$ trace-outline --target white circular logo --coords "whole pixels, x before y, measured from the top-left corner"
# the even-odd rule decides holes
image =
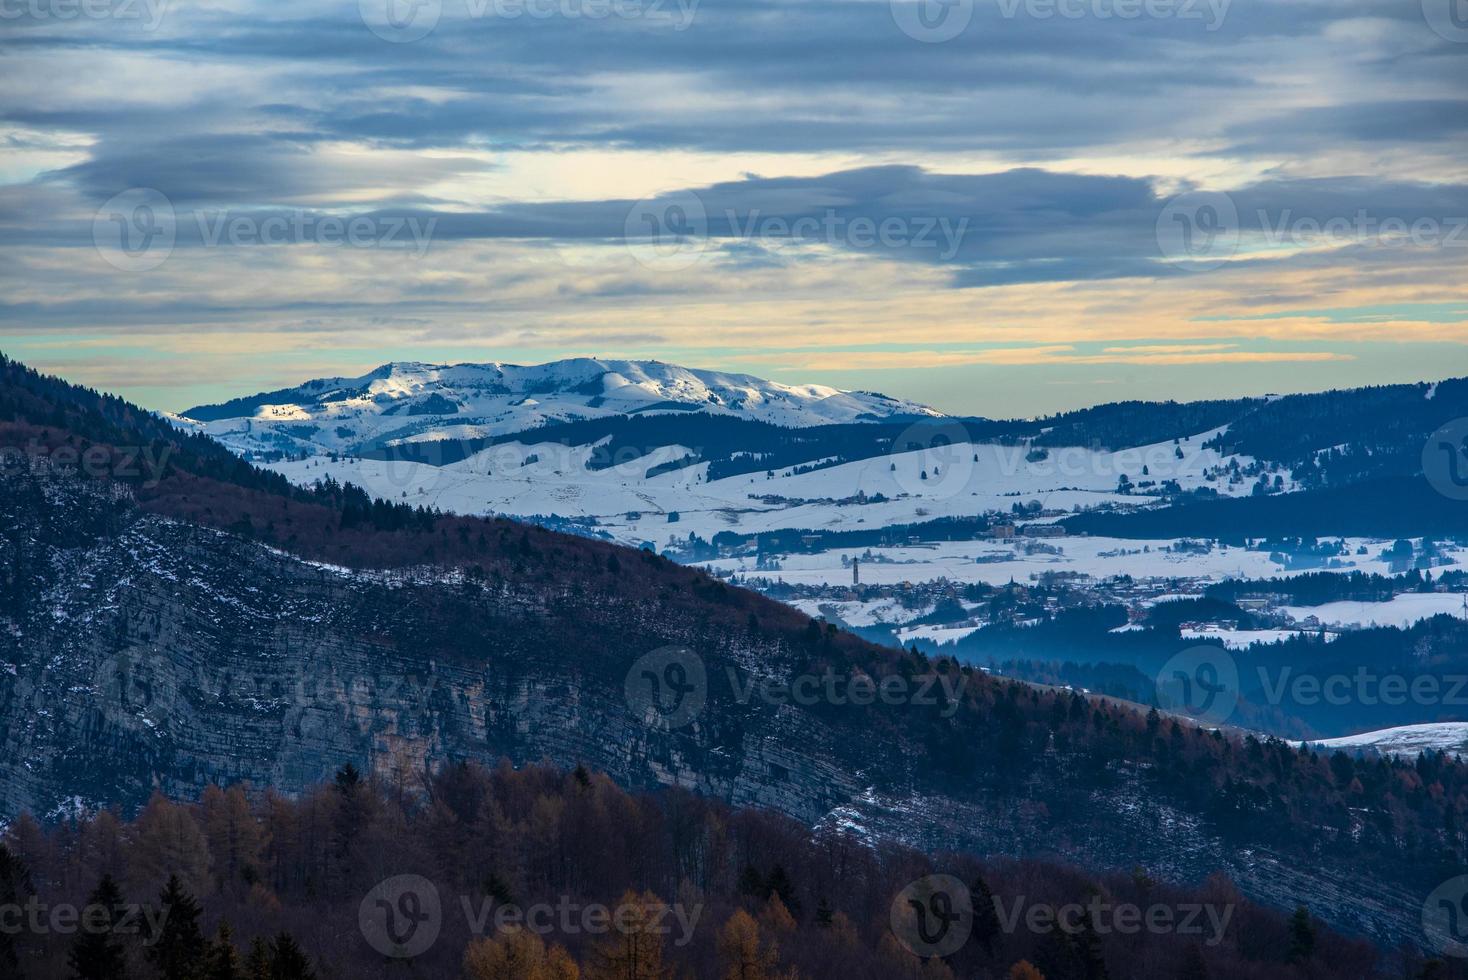
[[[936,420],[915,422],[896,437],[884,462],[900,491],[913,496],[947,500],[966,490],[976,467],[974,459],[975,451],[966,428],[957,421]]]
[[[126,272],[144,272],[162,265],[172,253],[176,240],[176,215],[170,200],[160,191],[150,188],[133,188],[113,196],[95,214],[92,231],[94,244],[102,258],[117,269]]]
[[[1422,7],[1424,18],[1431,30],[1447,41],[1458,43],[1468,43],[1468,0],[1422,0]]]
[[[938,43],[950,40],[962,34],[972,19],[974,8],[973,0],[889,0],[890,13],[895,24],[903,33],[915,40],[926,43]]]
[[[1444,424],[1430,436],[1424,445],[1421,460],[1423,474],[1434,489],[1447,498],[1459,501],[1468,501],[1468,418],[1460,418]]]
[[[1165,204],[1156,222],[1156,239],[1161,253],[1167,260],[1201,271],[1219,267],[1235,254],[1240,244],[1240,223],[1236,205],[1227,193],[1209,191],[1192,191],[1175,196]]]
[[[437,25],[442,12],[442,0],[359,0],[359,13],[364,24],[379,38],[394,43],[406,43],[419,40],[431,33]]]
[[[904,947],[919,957],[946,957],[960,950],[971,935],[974,919],[971,894],[965,883],[950,875],[929,875],[910,884],[894,899],[890,909],[890,924],[893,934]]]
[[[1158,708],[1186,715],[1206,724],[1221,724],[1233,714],[1239,699],[1239,675],[1235,659],[1221,646],[1199,645],[1187,649],[1169,659],[1156,676],[1155,685]]]
[[[707,697],[707,673],[702,659],[687,647],[664,646],[645,654],[634,663],[625,678],[624,689],[627,704],[631,713],[650,728],[677,728],[689,724],[703,710]]]
[[[1468,875],[1461,875],[1447,881],[1436,888],[1423,904],[1422,917],[1423,929],[1431,947],[1442,954],[1455,957],[1468,957]]]
[[[359,907],[359,927],[366,941],[381,954],[396,958],[411,958],[426,952],[437,940],[442,924],[442,909],[438,890],[431,881],[419,875],[405,874],[383,880],[369,892]]]
[[[634,257],[640,264],[659,271],[680,271],[698,263],[708,246],[708,225],[707,214],[701,198],[691,191],[681,191],[672,194],[640,200],[629,209],[624,222],[624,241]]]

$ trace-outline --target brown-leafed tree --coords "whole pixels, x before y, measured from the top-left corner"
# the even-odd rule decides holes
[[[555,944],[547,945],[539,935],[527,929],[507,930],[494,937],[484,937],[472,940],[465,953],[463,966],[464,980],[579,980],[580,971],[576,963],[562,946]]]

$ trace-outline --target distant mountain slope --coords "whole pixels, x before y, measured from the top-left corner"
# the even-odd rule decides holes
[[[1070,530],[1115,537],[1318,535],[1412,536],[1463,533],[1464,509],[1426,485],[1422,475],[1424,445],[1440,425],[1468,416],[1468,379],[1278,396],[1192,402],[1119,402],[1037,419],[1002,420],[945,417],[914,403],[814,386],[793,386],[657,363],[576,359],[538,366],[390,364],[359,378],[327,379],[213,406],[198,406],[173,422],[184,430],[210,433],[235,450],[306,484],[328,473],[393,499],[469,513],[508,513],[561,526],[567,517],[623,542],[664,544],[669,535],[815,530],[847,523],[899,523],[1009,512],[1013,504],[1038,504],[1044,511],[1093,511],[1067,522]],[[908,502],[869,510],[877,494]],[[680,528],[641,526],[679,518]],[[867,479],[881,470],[894,479]]]
[[[1116,538],[1157,539],[1198,536],[1238,542],[1248,537],[1300,537],[1357,536],[1380,538],[1443,537],[1468,537],[1468,505],[1443,495],[1420,476],[1398,476],[1287,494],[1179,503],[1170,507],[1121,513],[1092,512],[1069,518],[1062,523],[1073,532]]]
[[[786,385],[749,376],[685,368],[660,362],[578,358],[530,366],[499,363],[436,365],[413,362],[389,363],[361,377],[315,379],[299,386],[186,410],[184,419],[201,423],[206,431],[240,452],[360,452],[392,443],[427,438],[487,438],[550,424],[609,417],[691,411],[737,417],[792,427],[940,415],[925,406],[872,393],[850,392],[819,385]]]
[[[1311,741],[1303,744],[1324,751],[1340,750],[1350,752],[1365,750],[1412,758],[1423,752],[1442,752],[1460,757],[1468,756],[1468,722],[1439,722],[1395,727],[1336,738]]]
[[[1384,476],[1412,475],[1420,471],[1424,443],[1430,434],[1449,421],[1468,417],[1468,377],[1439,382],[1367,387],[1288,396],[1272,399],[1240,417],[1215,442],[1220,451],[1246,454],[1280,463],[1294,471],[1306,486],[1337,486]]]

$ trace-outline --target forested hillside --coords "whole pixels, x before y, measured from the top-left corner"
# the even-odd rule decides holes
[[[1302,906],[1293,916],[1255,906],[1220,876],[1192,889],[1169,886],[1141,872],[1097,876],[1053,863],[926,855],[809,828],[765,811],[739,810],[678,790],[632,795],[590,771],[454,765],[405,787],[365,779],[350,766],[294,799],[248,786],[208,787],[198,801],[155,799],[131,822],[108,811],[44,829],[26,818],[12,825],[0,845],[0,888],[7,900],[46,907],[141,906],[95,932],[8,930],[0,934],[0,969],[6,977],[201,980],[365,980],[408,975],[471,980],[640,980],[952,980],[959,977],[1007,977],[1019,980],[1230,978],[1265,980],[1461,977],[1459,965],[1378,950],[1335,934]],[[933,875],[951,876],[966,902],[938,956],[906,924],[908,887]],[[1124,926],[1129,915],[1154,924],[1146,929]]]

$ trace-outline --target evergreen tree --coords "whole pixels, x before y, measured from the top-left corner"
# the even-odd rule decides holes
[[[778,897],[792,916],[798,918],[800,914],[801,905],[795,893],[794,884],[782,864],[776,863],[765,883],[764,894],[757,897],[767,898],[772,894]]]
[[[209,944],[201,980],[246,980],[246,975],[237,950],[233,942],[231,931],[227,923],[221,923],[215,937]]]
[[[1297,907],[1289,922],[1289,945],[1286,962],[1294,964],[1302,963],[1310,959],[1314,952],[1316,943],[1315,927],[1306,907],[1302,905]]]
[[[1100,937],[1096,929],[1091,910],[1087,907],[1082,916],[1079,932],[1076,937],[1076,945],[1082,960],[1085,980],[1110,980],[1106,965]]]
[[[1201,946],[1195,942],[1187,946],[1179,972],[1179,980],[1208,980],[1209,976],[1203,955]]]
[[[257,937],[252,940],[249,953],[245,965],[245,975],[248,980],[271,980],[271,959],[269,946],[263,938]]]
[[[334,788],[337,799],[336,818],[332,829],[337,857],[344,858],[348,855],[355,840],[368,822],[371,811],[370,792],[368,785],[354,765],[350,761],[339,768],[334,781]]]
[[[161,980],[193,980],[199,965],[204,959],[206,943],[199,924],[201,909],[195,898],[186,891],[177,875],[170,875],[160,896],[161,922],[156,933],[150,935],[145,955],[158,971]]]
[[[270,980],[314,980],[315,976],[308,959],[294,938],[289,933],[281,932],[274,941],[270,950]]]
[[[747,864],[741,873],[738,882],[739,892],[744,896],[762,899],[768,897],[768,891],[763,877],[755,866],[751,864]]]
[[[114,931],[123,915],[123,898],[119,887],[110,875],[104,874],[87,899],[87,910],[95,908],[105,910],[106,924],[103,929],[81,928],[68,955],[68,964],[77,980],[123,980],[127,976],[125,947],[117,939]],[[95,916],[96,913],[88,911],[87,916]]]
[[[985,880],[977,876],[971,889],[973,920],[972,938],[981,945],[987,954],[992,954],[994,944],[1001,930],[1001,923],[996,910],[993,893]]]
[[[27,896],[34,893],[29,874],[24,863],[4,842],[0,842],[0,905],[21,905]],[[0,930],[0,975],[20,977],[20,971],[14,937],[8,930]]]

